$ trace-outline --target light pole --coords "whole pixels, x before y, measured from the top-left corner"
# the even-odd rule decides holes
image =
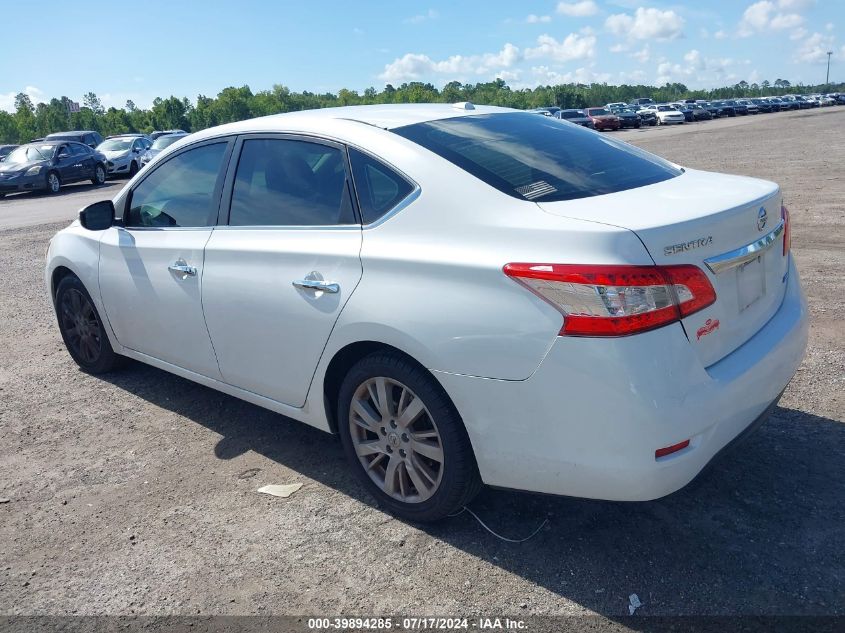
[[[828,58],[827,63],[827,69],[825,86],[827,87],[829,84],[829,78],[830,60],[833,52],[828,50],[827,54]]]

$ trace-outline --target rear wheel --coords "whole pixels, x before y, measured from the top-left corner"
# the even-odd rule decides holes
[[[134,161],[130,164],[129,175],[130,178],[134,177],[137,173],[139,169],[138,164]]]
[[[359,478],[380,504],[395,514],[413,521],[436,521],[461,508],[480,490],[481,484],[470,442],[459,415],[441,387],[429,373],[399,353],[381,352],[364,358],[351,369],[341,387],[338,400],[339,430],[346,455]]]
[[[102,321],[89,294],[80,280],[72,274],[62,279],[57,287],[55,305],[61,335],[72,358],[84,371],[94,374],[104,373],[114,369],[122,358],[114,352],[111,346]]]
[[[92,179],[92,183],[95,185],[101,185],[105,183],[106,177],[106,171],[103,165],[98,164],[95,169],[94,177]]]

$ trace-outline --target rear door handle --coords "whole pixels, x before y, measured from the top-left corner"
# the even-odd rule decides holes
[[[314,279],[301,279],[292,282],[295,287],[302,289],[314,290],[334,294],[339,292],[340,286],[336,282],[332,282]]]
[[[197,272],[196,268],[187,264],[184,260],[181,259],[168,266],[168,270],[177,274],[183,280],[188,279],[186,278],[196,276]]]

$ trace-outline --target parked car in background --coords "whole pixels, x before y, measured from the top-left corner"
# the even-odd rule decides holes
[[[656,115],[654,111],[646,108],[641,108],[638,106],[632,106],[632,108],[641,120],[641,125],[657,126],[657,119]]]
[[[620,120],[620,128],[640,128],[642,124],[640,117],[632,109],[619,107],[606,108]]]
[[[655,101],[650,98],[635,98],[631,103],[631,105],[642,106],[648,106],[655,105]]]
[[[104,140],[98,131],[69,131],[67,132],[57,132],[46,135],[43,140],[53,141],[54,140],[62,140],[73,141],[85,144],[94,149]]]
[[[707,120],[711,120],[713,117],[710,111],[706,108],[696,103],[692,103],[688,105],[692,110],[694,120],[697,121]]]
[[[592,129],[596,129],[591,118],[587,116],[584,110],[576,109],[563,109],[558,112],[556,118],[563,120]]]
[[[809,104],[805,102],[802,98],[796,95],[785,95],[780,97],[781,101],[787,104],[789,110],[796,110],[810,108]]]
[[[760,112],[759,106],[752,100],[748,99],[740,99],[736,100],[737,104],[746,108],[746,114],[759,114]]]
[[[72,360],[86,373],[107,373],[125,356],[160,368],[144,376],[146,383],[173,385],[166,371],[338,435],[352,475],[387,510],[414,522],[442,519],[468,505],[483,485],[613,501],[649,501],[682,489],[733,440],[765,421],[803,360],[808,334],[808,307],[789,246],[790,224],[777,183],[685,168],[635,147],[550,118],[502,108],[410,104],[326,108],[237,122],[195,133],[140,172],[114,199],[92,204],[49,242],[43,275],[61,335]],[[80,373],[77,392],[92,412],[108,394],[94,393]],[[753,476],[743,483],[744,496],[769,486]],[[171,443],[152,439],[143,451],[168,451]],[[724,468],[719,486],[733,488],[735,474]],[[320,449],[329,460],[338,453],[321,438]]]
[[[732,100],[725,100],[725,104],[733,108],[736,114],[744,116],[749,114],[749,111],[746,105],[740,104],[738,101],[730,99]]]
[[[736,109],[731,105],[724,101],[715,101],[710,104],[717,108],[719,113],[718,116],[723,117],[733,117],[737,116]]]
[[[701,100],[699,100],[695,103],[700,106],[709,112],[712,118],[718,118],[722,116],[721,109],[712,102]]]
[[[552,113],[546,108],[531,108],[533,109],[528,109],[527,112],[529,112],[542,115],[551,117]]]
[[[6,156],[20,145],[9,144],[7,145],[0,145],[0,162],[2,162],[6,157]]]
[[[150,147],[141,157],[141,165],[142,167],[148,163],[163,150],[188,135],[187,133],[183,132],[181,133],[161,135],[155,139]]]
[[[658,125],[677,124],[682,124],[686,122],[686,118],[683,113],[672,106],[664,104],[652,106],[649,109],[655,112]]]
[[[0,195],[21,191],[38,190],[45,190],[51,193],[58,193],[64,184],[86,180],[90,180],[96,185],[104,184],[106,177],[105,157],[88,146],[81,143],[58,140],[46,140],[39,143],[23,145],[12,151],[0,165]]]
[[[773,104],[762,98],[752,98],[747,100],[754,104],[757,108],[758,113],[770,113],[774,111],[774,104]]]
[[[621,108],[630,108],[629,104],[622,102],[615,102],[613,103],[609,103],[605,105],[605,108],[611,111]]]
[[[782,98],[772,96],[764,99],[772,106],[772,112],[777,112],[784,111],[790,109],[788,104],[781,99]]]
[[[671,107],[682,113],[686,122],[692,122],[695,120],[693,111],[690,105],[684,102],[676,103],[667,104]]]
[[[619,130],[621,126],[620,119],[605,108],[599,107],[593,107],[584,109],[585,114],[590,118],[596,130],[600,131],[609,130]]]
[[[107,158],[107,175],[113,175],[124,174],[133,177],[141,167],[141,158],[152,145],[148,138],[134,135],[112,136],[103,141],[96,149]]]
[[[150,139],[154,141],[161,136],[165,135],[176,134],[187,134],[187,132],[183,130],[179,129],[173,129],[171,130],[166,130],[162,131],[160,130],[152,132],[148,135]]]

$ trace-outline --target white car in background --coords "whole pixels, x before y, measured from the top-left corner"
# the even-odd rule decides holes
[[[677,124],[681,124],[685,123],[685,117],[683,113],[669,105],[655,105],[644,108],[654,112],[657,118],[658,125]]]
[[[725,447],[767,417],[802,360],[807,340],[807,308],[789,246],[790,223],[776,183],[682,168],[642,150],[556,119],[504,108],[421,104],[333,108],[271,116],[203,130],[163,151],[112,200],[92,204],[50,241],[45,275],[63,339],[79,367],[94,374],[111,370],[123,356],[132,358],[339,435],[352,468],[384,507],[411,520],[437,520],[461,508],[485,484],[562,495],[629,501],[659,498],[685,486]]]
[[[151,140],[146,136],[134,134],[111,136],[98,145],[96,149],[106,157],[107,174],[111,176],[116,175],[127,175],[132,178],[140,170],[142,157],[152,144]]]

